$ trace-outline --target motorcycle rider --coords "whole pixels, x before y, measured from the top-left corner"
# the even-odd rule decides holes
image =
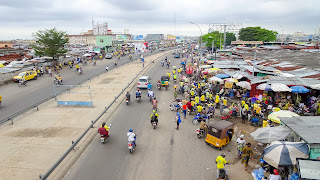
[[[129,57],[131,61],[132,58],[132,55],[130,53]]]
[[[114,66],[117,66],[117,61],[114,61]]]
[[[58,82],[58,84],[62,84],[62,78],[59,73],[55,75],[55,80],[59,81]]]
[[[101,135],[104,137],[109,137],[109,128],[104,121],[101,126],[98,130],[98,131],[100,134]]]
[[[130,102],[130,98],[131,96],[129,92],[126,93],[126,99],[127,97],[129,102]]]
[[[79,73],[82,73],[83,71],[81,67],[79,67]]]
[[[136,137],[135,132],[134,134],[132,129],[129,129],[129,132],[127,132],[128,142],[130,143],[131,141],[134,146],[132,147],[136,146],[136,142],[134,141],[136,141]]]
[[[151,90],[152,89],[152,85],[150,81],[147,86],[147,88]]]
[[[157,108],[157,106],[158,100],[157,102],[156,97],[154,97],[152,101],[153,108]]]
[[[141,98],[141,93],[139,89],[137,89],[136,94],[136,98]]]
[[[161,86],[161,81],[159,79],[157,82],[157,87]]]
[[[177,76],[178,75],[174,74],[173,79],[175,82],[177,80]]]
[[[207,125],[204,120],[201,120],[200,125],[200,130],[204,130],[205,134],[206,133],[208,129]]]
[[[157,111],[153,110],[153,112],[150,117],[151,126],[152,125],[154,124],[151,124],[155,121],[157,125],[158,123],[158,118],[159,114],[155,112]]]
[[[162,59],[161,64],[163,67],[164,65],[164,61]]]
[[[152,89],[148,89],[148,97],[154,97],[154,91],[153,93]]]
[[[171,75],[169,71],[166,75],[169,77],[169,80]]]
[[[226,179],[228,179],[228,170],[225,169],[224,165],[228,163],[227,162],[225,159],[225,155],[226,156],[223,152],[220,157],[219,155],[216,159],[217,169],[217,180],[219,179],[219,176],[220,170],[224,170],[225,171]]]

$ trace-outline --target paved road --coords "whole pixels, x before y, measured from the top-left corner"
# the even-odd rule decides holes
[[[146,90],[143,91],[142,100],[138,105],[134,97],[128,107],[124,102],[117,110],[108,123],[113,123],[110,132],[110,138],[106,144],[101,144],[98,134],[79,159],[67,174],[64,179],[72,180],[101,179],[111,179],[116,180],[133,179],[212,179],[216,174],[216,166],[214,162],[217,156],[221,151],[206,145],[203,139],[196,138],[196,130],[197,126],[192,125],[191,121],[193,117],[190,116],[180,124],[180,130],[175,129],[176,125],[173,121],[176,113],[169,110],[169,102],[173,100],[173,84],[171,84],[167,92],[163,88],[160,92],[154,87],[155,95],[159,102],[158,108],[159,116],[159,123],[158,127],[155,131],[150,124],[149,118],[152,108],[150,103],[147,98]],[[161,66],[159,61],[147,74],[153,79],[153,87],[160,77],[169,71],[164,67]],[[137,148],[131,155],[127,148],[127,139],[126,134],[129,128],[132,128],[137,135]],[[180,63],[180,59],[173,59],[172,55],[168,56],[176,66]],[[231,145],[224,148],[228,156],[228,150],[235,148]],[[135,88],[132,92],[134,94]]]
[[[0,107],[1,117],[0,115],[0,120],[10,116],[29,106],[34,104],[48,97],[53,95],[53,78],[46,74],[36,80],[28,81],[28,85],[25,87],[20,87],[20,89],[16,83],[10,83],[6,85],[0,87],[0,95],[2,95],[2,103]],[[71,69],[64,68],[60,73],[63,79],[63,83],[67,85],[71,85],[78,84],[93,77],[105,72],[105,68],[108,64],[109,70],[113,68],[114,64],[115,58],[111,59],[103,59],[102,61],[98,60],[96,66],[91,65],[83,66],[84,74],[80,75],[74,72],[75,68]],[[129,61],[130,61],[128,56],[126,56],[117,61],[119,66]],[[134,55],[132,60],[139,58],[139,55]],[[152,53],[158,53],[158,50]]]

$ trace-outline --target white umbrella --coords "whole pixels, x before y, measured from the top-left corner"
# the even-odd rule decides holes
[[[255,88],[257,89],[267,91],[273,91],[271,89],[271,85],[270,85],[266,83],[263,83],[259,85]]]
[[[267,144],[268,143],[270,143],[274,141],[283,140],[287,138],[290,134],[290,129],[286,128],[283,126],[278,126],[274,127],[269,127],[259,128],[255,131],[249,134],[254,138],[255,142],[256,141]]]
[[[315,85],[311,85],[309,86],[313,89],[320,90],[320,84],[313,84]]]
[[[88,57],[92,55],[87,53],[82,56]]]
[[[249,82],[245,81],[241,81],[237,83],[236,84],[236,85],[246,89],[251,90],[251,84]]]
[[[241,73],[237,73],[232,76],[232,77],[236,79],[240,79],[244,77]]]
[[[275,92],[290,92],[293,90],[291,89],[286,85],[281,83],[273,83],[275,84],[271,84],[271,89]]]
[[[274,167],[278,168],[280,166],[288,166],[295,165],[296,163],[296,158],[308,158],[309,150],[307,143],[299,142],[295,142],[277,141],[273,141],[270,146],[266,147],[263,151],[263,158],[266,162]]]
[[[222,83],[225,81],[220,78],[214,76],[214,77],[209,78],[208,81],[211,82],[218,82]]]

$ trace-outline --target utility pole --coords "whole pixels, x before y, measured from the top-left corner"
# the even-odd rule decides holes
[[[212,53],[213,55],[214,45],[214,41],[213,39],[212,46]]]
[[[227,48],[226,47],[226,27],[227,25],[225,23],[224,28],[224,44],[223,49]]]
[[[256,54],[256,50],[254,50],[254,54],[253,63],[253,68],[252,75],[254,78],[254,72],[255,64]]]

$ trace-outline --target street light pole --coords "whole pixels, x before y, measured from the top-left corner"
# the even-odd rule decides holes
[[[195,25],[198,26],[199,29],[201,34],[200,39],[200,47],[199,45],[200,53],[201,58],[202,56],[202,47],[201,49],[202,43],[202,31],[199,25],[193,22],[190,22],[190,23]]]

